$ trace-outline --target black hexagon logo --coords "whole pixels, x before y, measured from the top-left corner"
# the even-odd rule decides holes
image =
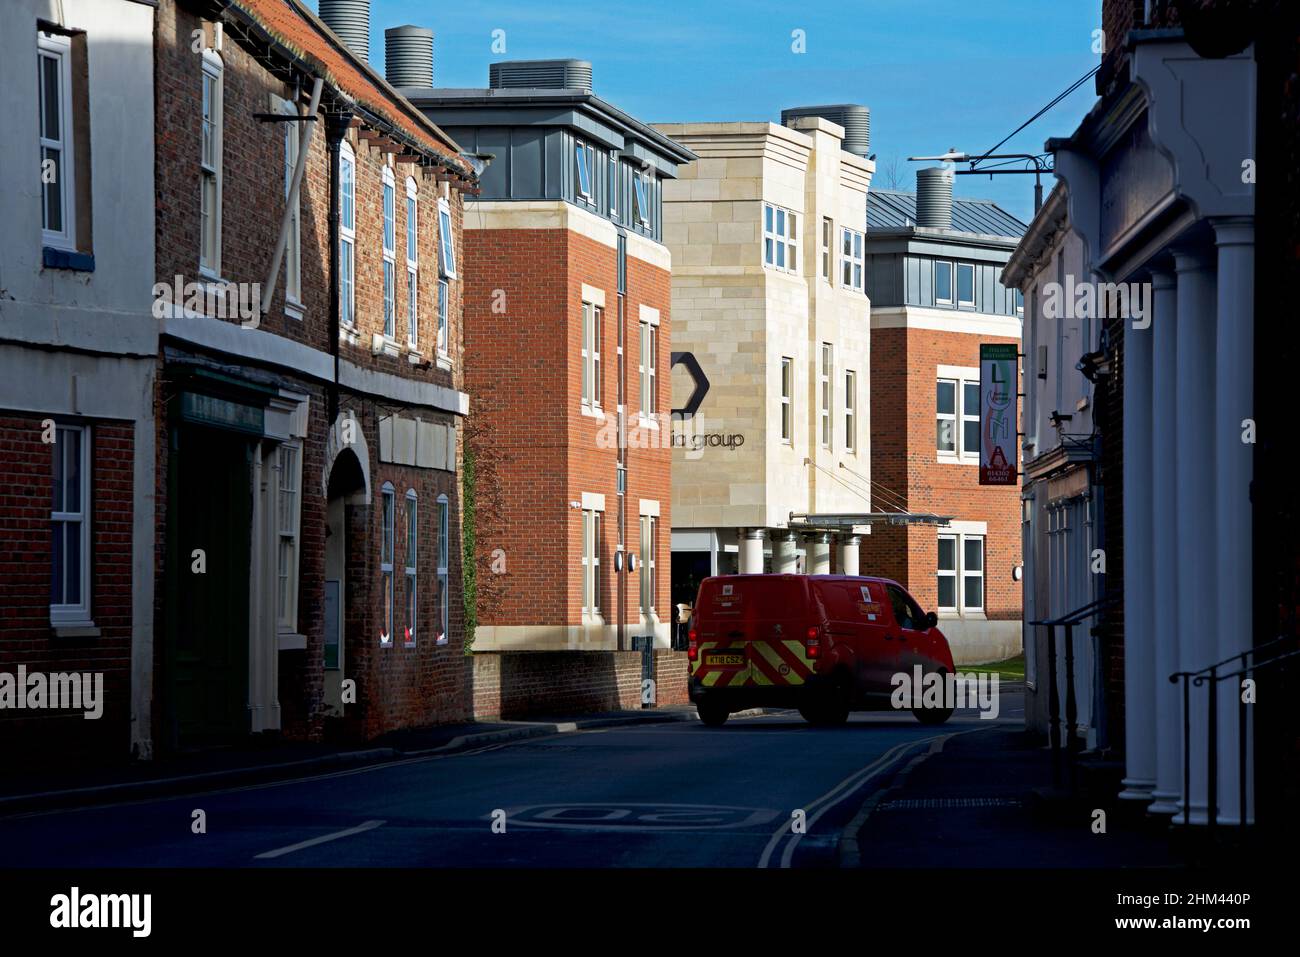
[[[697,412],[709,389],[710,384],[698,361],[691,352],[672,352],[670,368],[680,364],[684,365],[694,383],[694,389],[686,404],[683,408],[671,410],[674,416],[679,416],[683,419],[693,417]]]

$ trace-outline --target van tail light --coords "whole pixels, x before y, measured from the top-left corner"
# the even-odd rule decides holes
[[[696,629],[690,629],[688,633],[688,640],[689,642],[687,652],[689,661],[696,661],[698,657],[697,634]]]
[[[811,626],[807,629],[805,640],[806,654],[809,659],[818,659],[820,652],[820,628],[816,626]]]

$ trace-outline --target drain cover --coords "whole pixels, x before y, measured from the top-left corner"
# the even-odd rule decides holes
[[[928,799],[900,799],[883,802],[878,809],[883,810],[938,809],[984,807],[1020,807],[1022,802],[1014,799],[996,798],[930,798]]]

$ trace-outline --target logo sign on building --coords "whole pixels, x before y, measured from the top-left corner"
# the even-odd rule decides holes
[[[1017,420],[1018,346],[1014,344],[980,344],[980,435],[979,484],[984,485],[1017,485],[1017,460],[1018,424]]]

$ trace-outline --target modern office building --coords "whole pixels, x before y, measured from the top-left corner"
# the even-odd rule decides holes
[[[499,652],[501,664],[502,712],[529,708],[525,670],[560,696],[567,687],[575,704],[622,701],[614,673],[626,659],[595,654],[628,651],[642,638],[667,648],[672,618],[668,597],[671,456],[667,420],[673,327],[670,291],[672,259],[664,240],[663,191],[694,154],[594,93],[591,64],[574,60],[493,63],[487,88],[433,88],[431,80],[402,88],[406,96],[469,151],[486,162],[480,195],[466,207],[466,377],[484,424],[500,494],[500,513],[480,530],[480,546],[499,555],[493,600],[483,608],[474,648],[477,658]],[[537,653],[594,653],[566,659]]]
[[[672,298],[674,321],[674,406],[690,413],[674,423],[672,552],[674,602],[693,602],[699,581],[706,575],[741,572],[829,572],[833,541],[841,551],[835,567],[853,569],[864,524],[817,524],[816,517],[863,513],[871,510],[870,412],[870,307],[867,295],[864,238],[867,192],[875,165],[867,158],[866,109],[852,105],[785,111],[782,122],[667,123],[656,128],[700,157],[664,188],[664,241],[673,255]]]
[[[1017,655],[1021,647],[1021,584],[1015,576],[1021,561],[1019,489],[1014,485],[980,485],[980,345],[1020,343],[1023,306],[1020,291],[1003,286],[998,276],[1026,226],[991,201],[953,197],[951,170],[919,169],[916,192],[872,189],[867,201],[866,258],[867,288],[871,296],[871,459],[878,511],[940,516],[948,521],[881,522],[863,542],[861,566],[903,583],[924,608],[936,610],[957,664],[1000,660]],[[1017,437],[1009,434],[1002,443],[1015,470]]]

